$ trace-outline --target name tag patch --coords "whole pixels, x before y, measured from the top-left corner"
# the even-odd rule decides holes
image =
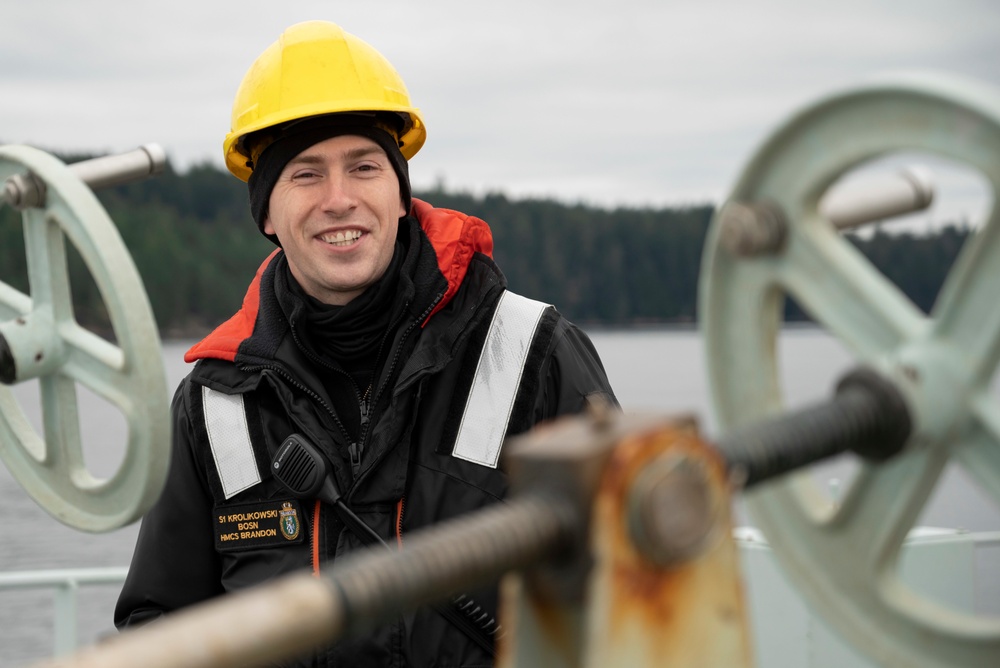
[[[216,549],[221,552],[261,548],[300,543],[304,540],[303,514],[298,500],[280,500],[220,507],[216,507],[214,520]]]

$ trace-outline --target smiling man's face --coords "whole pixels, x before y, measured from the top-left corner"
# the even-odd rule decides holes
[[[271,193],[263,232],[276,235],[287,257],[292,274],[307,294],[327,304],[343,306],[384,275],[393,255],[399,220],[405,213],[401,200],[398,178],[386,153],[375,141],[356,135],[341,135],[317,143],[298,154],[284,167]]]

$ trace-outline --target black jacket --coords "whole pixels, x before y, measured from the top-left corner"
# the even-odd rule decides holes
[[[425,259],[405,316],[393,332],[390,353],[379,375],[361,446],[350,443],[313,363],[302,351],[276,303],[274,283],[280,250],[261,266],[239,313],[191,350],[185,358],[198,363],[176,392],[173,404],[174,442],[170,474],[162,497],[144,518],[129,573],[114,614],[118,628],[140,624],[168,612],[299,569],[326,566],[361,543],[325,502],[295,498],[270,473],[271,457],[289,434],[302,434],[326,453],[348,505],[387,542],[398,546],[411,531],[502,500],[508,485],[504,471],[454,457],[452,449],[483,341],[506,281],[490,257],[493,239],[482,220],[415,201],[414,212],[421,228],[417,235]],[[522,375],[506,433],[511,436],[553,416],[582,411],[587,396],[598,392],[615,401],[600,360],[588,337],[550,307],[543,312]],[[490,656],[435,611],[423,608],[363,637],[345,640],[323,653],[288,665],[410,666],[491,666]],[[260,482],[226,498],[209,442],[203,398],[204,389],[241,399]],[[495,616],[496,589],[468,593]],[[351,449],[360,453],[356,476],[352,473]]]

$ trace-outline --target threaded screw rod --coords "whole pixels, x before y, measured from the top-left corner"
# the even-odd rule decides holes
[[[717,441],[717,447],[725,456],[729,469],[742,477],[747,488],[805,466],[847,451],[852,451],[869,460],[880,461],[890,458],[902,450],[911,432],[912,424],[909,411],[902,395],[892,383],[868,368],[860,368],[848,374],[838,384],[835,396],[827,402],[783,415],[766,421],[731,431]]]
[[[403,551],[365,550],[344,558],[318,578],[301,572],[243,592],[238,592],[169,616],[148,626],[125,633],[75,654],[45,663],[46,668],[128,668],[140,664],[147,668],[230,668],[271,664],[334,642],[346,633],[362,630],[419,605],[448,598],[461,591],[483,586],[509,571],[528,568],[560,558],[583,528],[580,511],[569,501],[530,493],[414,534]]]
[[[349,555],[323,576],[339,594],[343,610],[344,631],[351,632],[389,618],[401,611],[444,599],[460,592],[482,586],[509,571],[521,569],[557,558],[561,550],[574,544],[575,536],[584,529],[583,521],[571,502],[529,493],[503,504],[489,507],[466,519],[461,518],[411,537],[404,552]]]

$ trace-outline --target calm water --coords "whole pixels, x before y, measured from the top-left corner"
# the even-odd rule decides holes
[[[628,410],[695,414],[708,435],[713,433],[700,341],[695,331],[642,330],[638,331],[598,331],[591,333],[622,404]],[[81,534],[58,523],[33,503],[0,464],[0,516],[3,528],[0,538],[0,571],[128,565],[138,526],[134,525],[105,535]],[[787,404],[794,406],[828,397],[836,378],[852,365],[848,354],[834,341],[816,329],[786,330],[779,346]],[[18,666],[50,655],[52,645],[52,593],[45,591],[0,591],[0,666]],[[1000,530],[1000,510],[958,472],[950,472],[921,519],[921,524],[949,527],[963,527],[973,531]],[[124,440],[124,422],[115,412],[90,394],[80,398],[83,407],[85,455],[92,471],[104,475],[114,470],[121,456],[121,444]],[[111,619],[117,592],[115,587],[85,587],[80,591],[81,609],[79,632],[81,643],[92,643],[113,632]],[[166,343],[164,357],[171,389],[187,371],[181,357],[189,342]],[[24,405],[30,410],[37,402],[37,388],[30,384],[16,388]],[[816,476],[826,479],[850,474],[841,462],[817,470]],[[749,521],[738,504],[737,515],[742,524]]]

